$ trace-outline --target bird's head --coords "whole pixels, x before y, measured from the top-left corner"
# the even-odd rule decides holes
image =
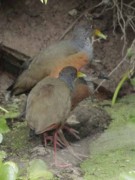
[[[87,23],[87,24],[82,25],[78,25],[74,28],[73,33],[72,40],[75,45],[79,51],[81,51],[86,52],[89,57],[89,60],[92,60],[93,58],[93,43],[95,40],[95,38],[104,39],[106,39],[106,36],[98,29],[94,29],[91,25]]]
[[[76,68],[71,66],[68,66],[64,68],[60,71],[59,75],[59,79],[63,80],[68,86],[71,90],[73,90],[74,86],[75,79],[79,77],[85,77],[86,75],[85,74],[81,72],[77,72],[77,69]]]

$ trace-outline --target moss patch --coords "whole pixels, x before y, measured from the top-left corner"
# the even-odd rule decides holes
[[[15,127],[8,133],[4,135],[4,140],[2,144],[2,148],[7,151],[8,151],[8,156],[13,155],[11,156],[16,155],[21,155],[21,157],[24,156],[22,157],[26,156],[27,153],[23,153],[25,152],[23,151],[27,152],[26,151],[28,152],[29,148],[28,135],[28,129],[26,125],[26,123],[17,123]]]
[[[107,130],[94,142],[90,145],[90,158],[85,161],[81,166],[83,170],[85,173],[84,179],[88,180],[95,179],[113,179],[126,179],[125,175],[123,176],[122,174],[126,174],[130,172],[134,171],[135,167],[135,112],[135,97],[133,94],[132,96],[128,96],[119,101],[113,108],[106,108],[106,109],[111,116],[112,118],[112,122]]]

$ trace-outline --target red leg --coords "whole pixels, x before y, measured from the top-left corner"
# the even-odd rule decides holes
[[[48,141],[53,142],[53,140],[52,136],[49,136],[46,131],[43,135],[44,139],[45,146],[49,145],[48,144]]]
[[[58,133],[59,130],[57,130],[54,134],[54,159],[55,165],[56,167],[65,168],[71,166],[71,164],[58,164],[56,156],[57,144],[58,139],[58,135],[59,131]]]
[[[48,144],[48,140],[49,141],[53,144],[53,139],[54,141],[53,136],[52,134],[51,135],[48,135],[49,132],[52,131],[51,133],[52,133],[58,129],[59,125],[60,124],[53,124],[49,126],[44,133],[43,132],[45,146],[49,145]],[[58,141],[57,143],[61,148],[61,145]]]
[[[55,129],[52,133],[55,135],[48,135],[48,134],[46,131],[44,134],[44,141],[46,146],[47,144],[47,142],[48,140],[52,142],[54,146],[54,160],[55,166],[62,168],[68,167],[72,165],[70,164],[59,164],[57,161],[56,155],[57,147],[57,146],[62,147],[64,146],[67,147],[71,154],[77,158],[77,159],[81,159],[79,158],[79,154],[77,155],[72,148],[66,139],[65,139],[62,129],[65,129],[75,136],[77,139],[81,139],[80,138],[78,135],[78,131],[76,131],[76,130],[65,125],[62,127],[57,125],[56,127],[56,125],[54,126],[55,125],[51,126],[54,130]],[[50,128],[49,127],[48,131],[51,130],[53,130]]]

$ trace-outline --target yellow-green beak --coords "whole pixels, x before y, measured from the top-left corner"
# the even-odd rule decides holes
[[[103,34],[99,29],[95,29],[94,31],[94,35],[102,39],[106,40],[107,39],[107,35]]]
[[[86,77],[87,77],[87,75],[79,71],[77,73],[77,78]]]

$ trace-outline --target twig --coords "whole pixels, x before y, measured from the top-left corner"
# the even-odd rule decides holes
[[[0,106],[0,110],[4,111],[5,113],[9,113],[6,109]]]
[[[130,3],[126,1],[125,3],[124,0],[112,0],[113,18],[113,33],[115,33],[116,26],[119,25],[122,32],[122,37],[121,37],[124,41],[122,52],[122,56],[124,53],[124,51],[126,47],[127,43],[127,37],[126,30],[129,25],[131,27],[133,31],[135,31],[135,27],[134,23],[135,19],[135,10],[134,6],[135,0],[132,0]]]
[[[108,77],[110,77],[121,65],[122,64],[126,61],[126,57],[123,57],[125,58],[121,61],[120,62],[109,74]],[[101,81],[97,87],[94,92],[96,92],[99,88],[106,80],[102,80],[104,81]]]
[[[126,53],[126,55],[124,57],[117,65],[109,74],[108,77],[109,77],[122,65],[127,59],[128,53]],[[94,91],[94,93],[98,91],[99,87],[107,80],[103,80],[103,82],[102,80]],[[135,39],[134,39],[131,44],[130,48],[132,48],[135,42]]]

